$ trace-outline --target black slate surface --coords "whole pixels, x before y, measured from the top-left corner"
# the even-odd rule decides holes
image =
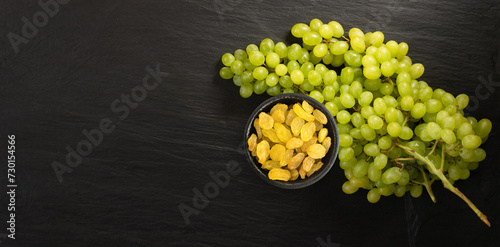
[[[500,39],[500,1],[434,1],[420,0],[398,1],[255,1],[229,0],[200,1],[122,0],[95,1],[60,0],[50,8],[51,15],[44,16],[38,1],[2,0],[0,5],[0,154],[2,167],[0,174],[0,246],[498,246],[500,242],[499,141]],[[419,199],[388,197],[374,205],[368,204],[364,191],[349,196],[342,193],[341,186],[345,179],[340,168],[336,165],[323,180],[309,188],[291,191],[275,188],[265,183],[251,171],[241,149],[243,128],[249,114],[267,96],[254,96],[243,100],[232,82],[218,78],[221,55],[268,37],[278,41],[292,41],[288,30],[297,22],[308,22],[314,17],[324,21],[337,20],[347,29],[355,27],[370,31],[383,31],[387,40],[406,41],[410,47],[409,54],[414,62],[424,63],[426,70],[423,79],[435,88],[442,88],[454,94],[464,93],[479,98],[476,106],[467,111],[478,118],[489,117],[495,126],[485,147],[488,157],[468,180],[455,183],[488,217],[493,225],[487,228],[460,199],[435,184],[434,189],[438,200],[435,205],[425,194]],[[16,240],[7,238],[8,205],[7,170],[7,135],[16,135]],[[100,122],[112,124],[103,135],[81,160],[70,160],[75,167],[58,178],[52,166],[55,162],[66,164],[67,147],[74,149],[87,138],[82,132],[100,128]],[[229,163],[231,173],[229,182],[217,190],[209,190],[208,204],[197,200],[199,208],[191,215],[187,224],[178,207],[192,207],[197,192],[214,185],[213,175],[226,170]],[[8,36],[23,35],[24,17],[31,22],[38,16],[38,32],[24,27],[27,38],[17,45],[17,53]],[[161,72],[158,86],[149,78],[149,90],[144,90],[143,80],[148,74],[148,67]],[[121,102],[130,94],[135,95],[128,104]]]

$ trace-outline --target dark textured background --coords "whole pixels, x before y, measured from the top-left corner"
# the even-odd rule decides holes
[[[500,245],[500,201],[498,137],[500,100],[499,95],[500,1],[439,1],[421,0],[397,1],[245,1],[241,0],[189,1],[134,0],[72,1],[60,7],[59,12],[15,53],[7,38],[9,32],[21,35],[23,15],[29,19],[41,9],[35,0],[0,0],[0,143],[1,163],[0,246],[496,246]],[[478,118],[489,117],[495,126],[485,146],[489,156],[469,179],[455,183],[489,218],[493,227],[487,228],[460,199],[436,184],[434,188],[438,202],[434,205],[425,194],[419,199],[387,197],[374,205],[367,203],[365,191],[348,196],[342,193],[343,174],[338,165],[321,181],[309,188],[291,191],[270,187],[252,172],[239,148],[245,123],[250,112],[267,97],[258,95],[243,100],[232,82],[217,78],[221,55],[268,37],[278,41],[290,41],[289,29],[297,22],[308,22],[313,18],[338,21],[346,28],[359,27],[366,31],[383,31],[387,40],[405,41],[410,45],[409,57],[425,65],[426,71],[422,78],[435,88],[442,88],[454,94],[465,93],[473,96],[483,77],[495,83],[490,95],[479,102],[479,108],[469,112]],[[83,139],[82,130],[96,128],[102,118],[111,118],[116,128],[70,173],[65,173],[60,184],[51,166],[54,161],[65,163],[66,145],[74,148]],[[178,208],[181,203],[191,206],[195,188],[202,189],[213,180],[208,173],[224,171],[227,163],[238,164],[242,172],[231,177],[230,183],[186,224]],[[161,85],[149,92],[146,99],[122,121],[109,105],[140,84],[148,66],[157,66],[169,73]],[[6,239],[6,143],[8,134],[16,134],[17,180],[16,241]],[[490,93],[483,88],[480,94]]]

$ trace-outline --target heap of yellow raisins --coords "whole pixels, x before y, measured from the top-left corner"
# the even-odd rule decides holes
[[[273,106],[269,113],[261,112],[255,120],[253,124],[256,131],[248,139],[248,149],[261,165],[262,169],[269,170],[268,178],[272,180],[291,181],[296,180],[299,176],[303,179],[310,176],[321,168],[323,164],[321,160],[327,153],[331,145],[331,139],[328,135],[328,129],[323,126],[328,123],[326,116],[319,110],[312,107],[306,100],[301,103],[296,103],[289,106],[285,104],[279,103]]]

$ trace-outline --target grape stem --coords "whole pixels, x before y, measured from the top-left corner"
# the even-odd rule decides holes
[[[416,167],[419,169],[423,176],[424,180],[424,182],[420,184],[424,185],[431,199],[434,203],[436,203],[436,199],[434,193],[433,193],[431,185],[432,185],[433,181],[429,181],[427,177],[426,173],[421,166]]]
[[[458,196],[468,204],[468,205],[489,228],[491,225],[487,218],[487,216],[482,213],[463,193],[453,186],[443,173],[442,169],[437,169],[432,162],[427,156],[423,156],[414,150],[400,143],[396,143],[396,145],[402,148],[412,154],[416,159],[420,160],[426,164],[431,173],[435,174],[442,182],[445,188],[449,190]],[[425,173],[421,170],[424,175],[425,180]],[[431,150],[434,151],[435,147]]]

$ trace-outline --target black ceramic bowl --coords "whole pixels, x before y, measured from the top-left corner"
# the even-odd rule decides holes
[[[332,115],[329,112],[324,105],[311,97],[303,94],[290,93],[288,94],[283,94],[269,98],[256,108],[250,117],[246,125],[244,136],[245,151],[251,167],[258,175],[260,177],[268,183],[281,188],[290,189],[296,189],[309,186],[317,182],[327,174],[335,162],[339,148],[339,140],[337,127]],[[284,181],[272,180],[268,178],[268,171],[261,168],[261,164],[257,162],[256,158],[252,156],[250,151],[248,151],[248,145],[247,141],[251,134],[257,132],[253,126],[253,122],[260,112],[269,112],[273,106],[279,103],[290,105],[298,102],[301,103],[305,100],[316,109],[320,110],[327,116],[328,122],[325,126],[328,130],[328,134],[331,138],[332,144],[325,157],[322,158],[323,166],[309,177],[302,179],[300,177],[293,181]]]

